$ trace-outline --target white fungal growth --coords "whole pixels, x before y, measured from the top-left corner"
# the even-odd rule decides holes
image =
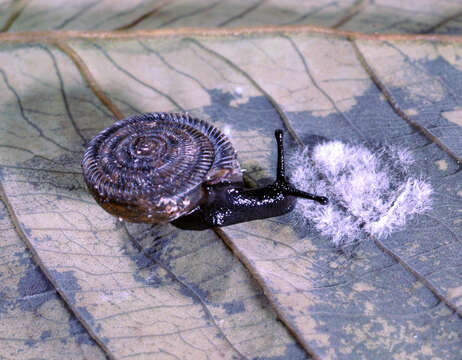
[[[235,86],[234,92],[237,96],[241,96],[243,92],[243,91],[242,87],[238,86],[236,88]]]
[[[326,195],[330,200],[329,204],[324,206],[309,200],[299,199],[294,213],[297,218],[304,222],[311,221],[320,233],[332,239],[333,244],[338,247],[346,246],[370,236],[382,238],[403,227],[408,219],[430,209],[432,189],[430,185],[420,178],[412,176],[410,168],[413,163],[412,155],[408,150],[396,147],[384,147],[379,150],[372,150],[363,146],[346,144],[339,141],[332,141],[316,145],[312,150],[308,149],[292,155],[291,164],[297,164],[291,173],[291,180],[296,187],[320,195]]]
[[[226,136],[230,137],[231,135],[231,126],[227,124],[226,125],[225,124],[223,128],[223,132]]]

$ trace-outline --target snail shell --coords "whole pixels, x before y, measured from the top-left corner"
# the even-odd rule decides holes
[[[192,211],[200,202],[204,195],[203,184],[208,183],[212,184],[229,180],[235,180],[241,175],[234,148],[224,134],[207,122],[179,113],[148,113],[127,118],[116,122],[91,140],[82,160],[82,165],[85,182],[98,203],[108,212],[131,222],[163,223],[171,221]]]

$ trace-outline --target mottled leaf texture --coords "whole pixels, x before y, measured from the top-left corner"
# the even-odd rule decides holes
[[[105,355],[90,337],[79,321],[67,307],[49,281],[33,260],[30,252],[16,232],[4,204],[0,201],[0,247],[1,251],[0,274],[0,355],[1,359],[21,359],[44,358],[45,353],[47,359],[62,359],[62,354],[67,354],[68,359],[106,359]]]
[[[180,0],[94,1],[0,0],[0,49],[0,259],[0,359],[258,359],[265,360],[332,359],[462,359],[462,171],[462,65],[461,38],[437,37],[425,33],[461,34],[462,4],[457,0],[422,0],[411,2],[393,0],[251,1]],[[369,236],[356,247],[342,252],[294,214],[200,232],[181,231],[169,225],[144,225],[123,223],[104,212],[87,192],[79,165],[87,141],[118,118],[151,111],[185,111],[210,121],[230,135],[249,184],[267,184],[275,174],[276,148],[273,133],[276,128],[284,128],[287,152],[298,152],[328,139],[380,149],[381,145],[407,147],[416,159],[415,171],[434,188],[432,211],[413,219],[405,228],[382,240]],[[368,33],[418,33],[423,36],[366,36],[348,31]],[[169,30],[200,25],[214,29]],[[35,30],[58,30],[41,34],[19,32]],[[71,33],[60,30],[87,30]],[[115,30],[101,33],[92,30]]]
[[[275,32],[269,35],[191,36],[70,40],[67,45],[10,44],[0,47],[1,166],[4,195],[14,218],[48,278],[100,347],[112,358],[304,359],[310,356],[325,359],[460,359],[462,355],[462,281],[460,277],[461,177],[456,159],[460,154],[458,79],[458,60],[462,50],[459,44],[391,41],[353,41],[334,36]],[[227,227],[220,231],[184,232],[167,225],[152,227],[121,223],[98,207],[84,186],[79,163],[86,141],[114,121],[114,109],[125,115],[151,111],[187,111],[208,120],[229,133],[248,176],[263,183],[274,174],[276,155],[273,130],[281,127],[287,130],[286,143],[291,152],[328,138],[374,146],[382,144],[406,146],[415,154],[418,168],[435,189],[433,210],[410,223],[404,230],[383,241],[370,237],[349,254],[339,252],[308,226],[302,226],[291,215]]]
[[[143,233],[138,225],[129,229],[102,211],[88,194],[81,175],[80,162],[85,140],[113,121],[104,107],[85,85],[77,69],[68,57],[52,47],[29,45],[5,49],[0,56],[4,65],[0,71],[2,78],[2,107],[7,115],[2,120],[2,147],[9,151],[2,153],[2,177],[4,189],[30,245],[37,254],[46,272],[65,300],[108,354],[114,358],[133,357],[142,359],[161,358],[288,358],[303,359],[307,355],[279,321],[259,287],[241,264],[212,231],[193,233],[181,232],[169,226]],[[140,89],[148,94],[154,90],[143,85]],[[17,55],[24,60],[17,64],[12,60]]]
[[[460,310],[460,245],[461,175],[454,160],[398,115],[369,77],[359,61],[352,43],[342,40],[300,36],[241,41],[240,45],[249,57],[243,58],[223,42],[207,43],[209,52],[219,53],[262,87],[270,98],[284,110],[287,119],[302,142],[307,145],[318,138],[337,139],[347,142],[363,142],[373,145],[381,143],[402,145],[412,149],[425,176],[429,178],[436,190],[434,210],[408,226],[406,231],[392,236],[382,247],[394,254],[394,258],[380,250],[373,240],[361,244],[352,259],[341,256],[330,247],[327,239],[318,237],[311,229],[294,227],[290,217],[238,225],[224,229],[234,249],[255,272],[283,317],[307,348],[325,358],[390,358],[392,354],[405,358],[418,357],[424,351],[438,358],[460,358],[461,319],[452,310]],[[257,42],[259,51],[265,50],[266,59],[248,49]],[[387,44],[375,42],[375,51],[380,52]],[[269,41],[280,50],[271,56]],[[426,101],[415,104],[416,108],[426,108]],[[408,82],[415,83],[416,78],[409,74]],[[441,57],[437,46],[432,55]],[[342,54],[341,61],[335,57],[336,52]],[[268,82],[269,74],[278,74]],[[460,46],[452,46],[454,51],[460,51]],[[454,144],[461,140],[454,134]],[[437,118],[432,120],[442,123],[444,119]],[[404,93],[397,101],[405,101]],[[445,126],[453,126],[447,119]],[[431,60],[423,57],[423,63]],[[444,96],[450,96],[449,89]]]
[[[70,2],[63,0],[2,0],[0,4],[0,28],[11,31],[52,30],[75,30],[150,29],[188,27],[232,27],[273,25],[317,25],[371,33],[378,32],[387,33],[396,32],[415,33],[426,32],[461,33],[462,5],[459,0],[419,0],[419,2],[394,0],[306,0],[302,1],[294,0],[229,0],[225,1],[215,0],[178,1],[158,0],[115,1],[78,0]]]

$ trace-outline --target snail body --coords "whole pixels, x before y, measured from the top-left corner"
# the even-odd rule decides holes
[[[91,140],[82,160],[83,175],[88,188],[98,203],[108,212],[130,222],[161,223],[169,222],[182,229],[201,230],[217,226],[225,226],[246,221],[282,215],[292,210],[298,197],[309,198],[324,205],[328,199],[295,189],[287,180],[285,176],[283,149],[283,131],[278,129],[275,134],[278,144],[278,161],[277,180],[272,184],[263,188],[249,189],[244,186],[235,150],[224,134],[211,124],[185,114],[167,113],[147,113],[118,121],[98,134]]]

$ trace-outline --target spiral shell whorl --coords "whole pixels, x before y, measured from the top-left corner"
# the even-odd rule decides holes
[[[186,114],[164,113],[150,113],[131,117],[116,122],[92,139],[82,161],[84,177],[88,187],[101,206],[107,211],[128,221],[141,222],[168,222],[191,211],[199,202],[202,196],[202,183],[222,181],[238,170],[235,151],[225,135],[216,128],[204,121],[193,118]]]

